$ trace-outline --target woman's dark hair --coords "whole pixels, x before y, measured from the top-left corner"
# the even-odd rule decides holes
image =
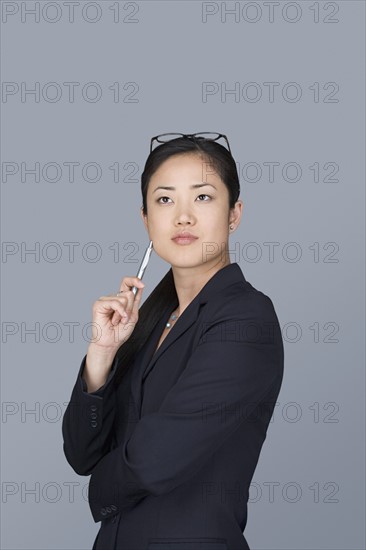
[[[240,193],[239,178],[235,161],[228,149],[215,141],[198,138],[191,138],[180,137],[164,143],[156,147],[148,156],[141,178],[141,189],[143,200],[143,213],[147,215],[147,192],[150,179],[163,162],[175,155],[194,154],[201,156],[202,160],[209,164],[218,175],[226,186],[229,194],[229,210],[234,207]],[[120,383],[127,369],[134,357],[147,341],[154,328],[165,312],[174,310],[179,304],[171,267],[139,309],[139,318],[135,328],[129,338],[117,351],[118,363],[117,371],[114,378],[116,386]]]

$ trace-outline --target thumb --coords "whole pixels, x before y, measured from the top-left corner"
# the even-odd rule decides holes
[[[141,300],[143,288],[141,287],[139,287],[137,291],[135,296],[134,301],[133,310],[135,307],[135,306],[139,304]]]

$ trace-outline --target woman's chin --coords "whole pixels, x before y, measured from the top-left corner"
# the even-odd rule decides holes
[[[186,247],[183,251],[183,246],[181,250],[179,247],[179,250],[172,253],[167,254],[166,251],[163,255],[159,256],[173,267],[180,267],[182,268],[195,267],[204,263],[201,253],[196,251],[194,252]]]

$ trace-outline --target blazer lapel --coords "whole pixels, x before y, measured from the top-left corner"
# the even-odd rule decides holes
[[[142,385],[144,380],[152,369],[159,358],[192,324],[196,322],[202,304],[206,303],[210,294],[216,294],[221,290],[231,284],[241,281],[246,281],[237,262],[226,266],[217,272],[204,286],[201,290],[186,308],[172,327],[157,351],[155,351],[159,341],[165,325],[174,309],[179,305],[178,302],[171,308],[166,308],[163,312],[161,317],[146,343],[136,357],[136,363],[133,369],[131,381],[131,391],[138,418],[141,418],[141,399]]]
[[[137,359],[136,364],[133,370],[131,381],[131,391],[133,400],[139,420],[141,416],[141,399],[142,385],[146,377],[152,369],[158,359],[166,350],[170,346],[196,321],[198,314],[200,305],[199,300],[194,299],[187,307],[172,327],[157,351],[155,351],[165,326],[172,312],[175,308],[166,310],[155,327],[152,334],[149,339],[144,350],[141,350],[142,354],[141,358]]]
[[[193,300],[187,307],[172,327],[157,351],[152,355],[143,373],[143,380],[147,376],[161,355],[195,322],[198,316],[200,303],[199,300]],[[161,319],[164,321],[159,323],[159,337],[155,343],[155,350],[164,327],[172,312],[170,311]]]

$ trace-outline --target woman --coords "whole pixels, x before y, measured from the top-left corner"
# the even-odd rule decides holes
[[[237,171],[226,136],[201,134],[152,137],[150,153],[142,175],[142,218],[155,252],[172,266],[140,308],[144,284],[134,276],[123,277],[118,293],[100,297],[93,305],[93,337],[79,370],[62,426],[66,458],[77,474],[91,476],[89,484],[89,504],[95,522],[102,522],[92,550],[244,550],[249,548],[243,533],[247,519],[247,505],[250,484],[282,382],[284,355],[279,324],[271,299],[246,281],[238,263],[230,263],[228,237],[239,225],[243,204],[238,198],[240,189]],[[226,140],[227,148],[217,142],[222,137]],[[136,297],[130,289],[138,287]],[[161,143],[153,150],[154,141]]]

